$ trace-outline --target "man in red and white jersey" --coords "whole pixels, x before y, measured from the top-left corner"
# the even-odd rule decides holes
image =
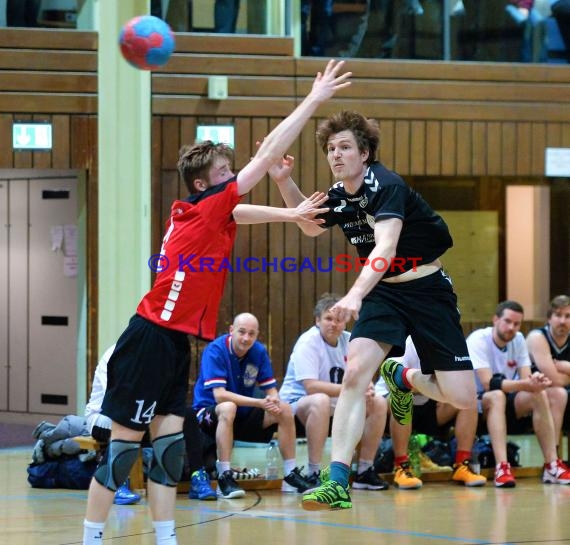
[[[90,486],[84,525],[84,545],[101,544],[105,524],[117,487],[123,483],[136,459],[144,432],[149,428],[154,454],[148,477],[148,496],[157,545],[177,545],[174,516],[177,484],[182,474],[184,448],[183,429],[189,369],[188,333],[211,341],[215,334],[215,326],[230,254],[236,234],[236,223],[258,223],[274,221],[311,222],[320,211],[325,195],[317,193],[293,210],[238,204],[241,196],[249,192],[261,179],[271,166],[279,162],[319,105],[350,84],[350,72],[341,72],[344,63],[330,60],[322,73],[318,72],[308,96],[261,143],[254,157],[236,176],[231,171],[232,152],[226,145],[206,142],[183,148],[178,161],[178,170],[190,193],[188,198],[173,203],[158,265],[156,283],[143,298],[129,324],[118,340],[108,365],[108,385],[101,411],[112,420],[111,438],[106,455],[97,469]]]

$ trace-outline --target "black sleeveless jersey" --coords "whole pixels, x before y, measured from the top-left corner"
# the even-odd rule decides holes
[[[380,162],[375,162],[367,169],[363,183],[356,194],[347,193],[342,182],[337,182],[328,192],[329,199],[325,205],[331,209],[321,216],[325,221],[323,228],[339,225],[350,244],[355,246],[360,257],[366,258],[375,246],[374,229],[376,221],[389,218],[398,218],[404,221],[397,247],[396,258],[404,258],[404,270],[409,270],[416,266],[432,262],[452,246],[453,242],[446,223],[427,203],[418,193],[407,185],[399,175],[387,169]],[[387,270],[384,277],[400,274],[402,270]],[[407,258],[414,258],[418,261],[411,261]]]
[[[550,350],[552,358],[557,360],[566,361],[570,361],[570,338],[566,340],[566,343],[562,347],[558,347],[550,334],[550,330],[548,324],[543,327],[538,329],[545,337],[548,343]]]

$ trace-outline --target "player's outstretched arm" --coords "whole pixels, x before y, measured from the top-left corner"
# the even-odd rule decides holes
[[[291,174],[293,170],[294,162],[294,157],[290,155],[285,155],[267,171],[271,178],[277,185],[287,207],[292,208],[299,206],[306,198],[292,178]],[[310,223],[306,222],[302,223],[298,223],[299,227],[305,235],[315,237],[325,232],[325,229],[319,227],[318,223],[324,223],[324,221]],[[323,210],[322,213],[329,210]]]
[[[256,185],[269,169],[274,164],[284,155],[300,133],[303,127],[317,109],[319,105],[331,98],[337,91],[350,85],[351,72],[342,72],[344,61],[329,60],[323,73],[319,72],[314,81],[310,92],[291,114],[275,127],[263,141],[252,159],[240,172],[237,177],[238,193],[242,195],[248,192]]]
[[[295,208],[284,208],[267,206],[244,204],[239,204],[234,208],[233,215],[237,224],[254,224],[274,222],[294,222],[301,224],[317,225],[324,222],[324,220],[315,218],[318,215],[327,212],[329,208],[322,208],[322,206],[328,198],[324,193],[316,192],[313,195],[299,203]]]

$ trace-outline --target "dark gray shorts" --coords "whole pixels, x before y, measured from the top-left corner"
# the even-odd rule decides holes
[[[457,305],[457,299],[448,276],[441,270],[430,275],[411,281],[400,283],[379,282],[371,292],[364,298],[359,317],[352,330],[351,339],[366,338],[394,346],[388,356],[403,356],[406,337],[410,334],[420,358],[422,373],[433,374],[435,370],[472,370],[472,366],[460,321],[460,315]]]
[[[270,425],[266,428],[262,428],[265,411],[259,408],[253,408],[243,416],[238,413],[234,422],[234,439],[246,442],[253,442],[266,443],[270,441],[277,430],[277,424]],[[202,431],[214,439],[215,437],[218,421],[214,406],[210,406],[197,411],[197,416],[200,427]]]

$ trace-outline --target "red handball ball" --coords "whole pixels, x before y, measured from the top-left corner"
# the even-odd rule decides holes
[[[165,64],[169,59],[174,49],[175,43],[174,35],[169,25],[160,18],[149,15],[135,17],[128,21],[122,28],[119,38],[120,49],[123,56],[132,66],[144,70],[154,70]]]

